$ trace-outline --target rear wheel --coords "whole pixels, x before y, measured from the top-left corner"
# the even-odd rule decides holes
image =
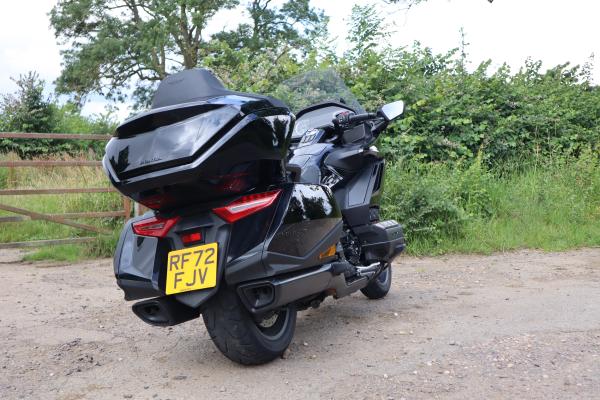
[[[391,285],[392,276],[392,272],[391,263],[386,266],[386,267],[382,272],[365,287],[361,291],[364,295],[370,299],[380,299],[386,296],[390,289]]]
[[[211,338],[219,350],[227,357],[236,362],[247,365],[254,365],[266,363],[282,355],[292,339],[294,333],[297,313],[293,303],[281,309],[266,315],[258,321],[248,312],[232,289],[223,287],[208,303],[206,308],[203,312],[203,319]]]

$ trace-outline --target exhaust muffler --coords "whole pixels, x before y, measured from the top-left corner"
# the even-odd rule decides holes
[[[170,326],[182,323],[200,317],[200,310],[188,306],[179,302],[171,297],[160,297],[135,303],[132,307],[133,312],[141,319],[148,324],[156,326]]]

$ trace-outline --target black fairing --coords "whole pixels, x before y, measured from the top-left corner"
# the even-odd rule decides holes
[[[239,283],[245,281],[259,279],[287,273],[319,265],[328,260],[319,257],[322,252],[339,241],[342,234],[342,226],[341,213],[331,193],[328,188],[320,185],[302,184],[287,184],[284,194],[276,210],[273,222],[259,252],[241,257],[228,265],[225,277],[228,283]]]

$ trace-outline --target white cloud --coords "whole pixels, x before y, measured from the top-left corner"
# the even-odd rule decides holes
[[[9,79],[33,70],[38,72],[41,78],[50,83],[60,74],[60,59],[59,50],[53,33],[49,26],[49,20],[47,14],[55,3],[54,0],[27,0],[23,1],[3,1],[1,5],[2,9],[0,13],[0,93],[15,91],[14,83]]]

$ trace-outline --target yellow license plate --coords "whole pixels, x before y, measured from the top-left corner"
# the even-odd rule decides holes
[[[217,243],[211,243],[203,245],[197,246],[169,252],[168,257],[166,284],[166,295],[214,287],[216,286],[218,251]]]

